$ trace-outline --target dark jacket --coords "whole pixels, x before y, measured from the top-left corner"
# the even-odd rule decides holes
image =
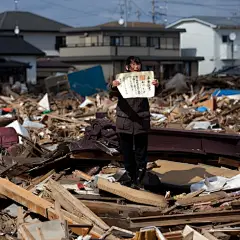
[[[110,85],[110,96],[117,96],[118,98],[118,102],[116,110],[117,114],[116,125],[116,129],[118,133],[123,133],[136,135],[138,134],[147,133],[150,128],[150,116],[149,103],[147,98],[132,98],[124,99],[121,95],[117,88],[118,87],[112,87],[112,85]]]

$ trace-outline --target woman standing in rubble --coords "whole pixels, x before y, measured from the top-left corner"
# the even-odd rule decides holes
[[[118,98],[118,102],[116,110],[117,112],[116,126],[120,139],[120,144],[121,150],[123,157],[125,169],[127,173],[127,179],[124,183],[123,181],[122,184],[139,190],[142,186],[142,181],[146,171],[147,159],[148,135],[148,131],[150,128],[150,116],[149,103],[147,98],[130,98],[124,99],[118,91],[117,86],[121,85],[118,80],[114,80],[111,85],[112,94],[117,93]],[[142,68],[141,60],[137,57],[131,56],[127,58],[125,68],[127,72],[140,72]],[[160,83],[156,80],[153,80],[152,84],[158,87]]]

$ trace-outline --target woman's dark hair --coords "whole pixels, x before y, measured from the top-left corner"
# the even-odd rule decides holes
[[[138,64],[142,65],[141,61],[139,57],[131,56],[129,56],[126,60],[126,67],[127,65],[129,69],[130,68],[130,64],[133,62],[137,64]],[[141,67],[142,69],[142,66]]]

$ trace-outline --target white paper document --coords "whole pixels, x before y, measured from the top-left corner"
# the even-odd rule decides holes
[[[155,86],[151,83],[154,79],[154,72],[152,71],[145,71],[141,72],[136,72],[122,73],[117,75],[116,78],[120,83],[118,87],[118,89],[121,94],[123,98],[149,98],[154,97],[155,93]]]

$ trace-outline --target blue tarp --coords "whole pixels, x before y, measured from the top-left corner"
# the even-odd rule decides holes
[[[212,95],[218,97],[225,96],[236,95],[240,94],[240,90],[222,89],[224,90],[218,89],[214,91]]]
[[[91,68],[68,74],[68,79],[70,86],[71,90],[72,90],[77,93],[84,97],[86,96],[90,96],[96,93],[100,90],[107,90],[107,84],[106,84],[102,68],[101,66],[96,66]]]

